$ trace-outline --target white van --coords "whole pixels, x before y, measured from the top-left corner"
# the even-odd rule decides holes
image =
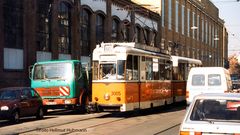
[[[187,87],[186,96],[187,104],[190,104],[194,96],[195,96],[202,93],[221,93],[228,92],[232,91],[232,84],[229,72],[225,68],[221,67],[192,67],[190,71],[188,77],[187,83]]]

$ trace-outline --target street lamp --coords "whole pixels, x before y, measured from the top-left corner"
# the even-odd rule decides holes
[[[214,41],[218,41],[219,40],[218,35],[214,35]]]
[[[192,26],[191,29],[194,30],[198,29],[198,27],[196,26]]]

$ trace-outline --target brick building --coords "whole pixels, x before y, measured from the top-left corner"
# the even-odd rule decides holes
[[[13,86],[21,86],[30,84],[28,67],[38,61],[57,59],[78,59],[90,64],[92,51],[99,42],[135,42],[158,48],[163,52],[175,55],[183,56],[202,60],[205,66],[223,66],[225,58],[227,60],[227,39],[228,35],[224,26],[224,21],[220,19],[218,9],[208,0],[160,0],[154,3],[154,7],[149,5],[152,1],[146,1],[143,3],[139,0],[16,0],[1,0],[0,3],[0,67],[0,87]]]
[[[152,2],[149,0],[132,0],[139,4],[150,4],[149,9],[157,10],[155,9],[158,8],[161,15],[161,49],[169,52],[170,54],[183,56],[202,60],[204,66],[223,66],[228,56],[227,52],[228,52],[227,46],[228,42],[228,34],[224,25],[224,21],[219,18],[219,12],[217,7],[209,0],[159,0],[159,5],[156,4],[156,1]]]

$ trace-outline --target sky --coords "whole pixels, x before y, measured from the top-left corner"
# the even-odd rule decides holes
[[[225,25],[227,29],[228,33],[228,41],[229,39],[228,48],[228,56],[230,56],[234,54],[239,54],[240,56],[240,2],[237,2],[237,0],[211,0],[217,7],[219,10],[219,17],[225,21]]]

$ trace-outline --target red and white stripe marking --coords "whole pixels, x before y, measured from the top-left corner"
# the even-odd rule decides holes
[[[70,93],[70,89],[67,87],[59,87],[59,90],[60,96],[68,96]]]

